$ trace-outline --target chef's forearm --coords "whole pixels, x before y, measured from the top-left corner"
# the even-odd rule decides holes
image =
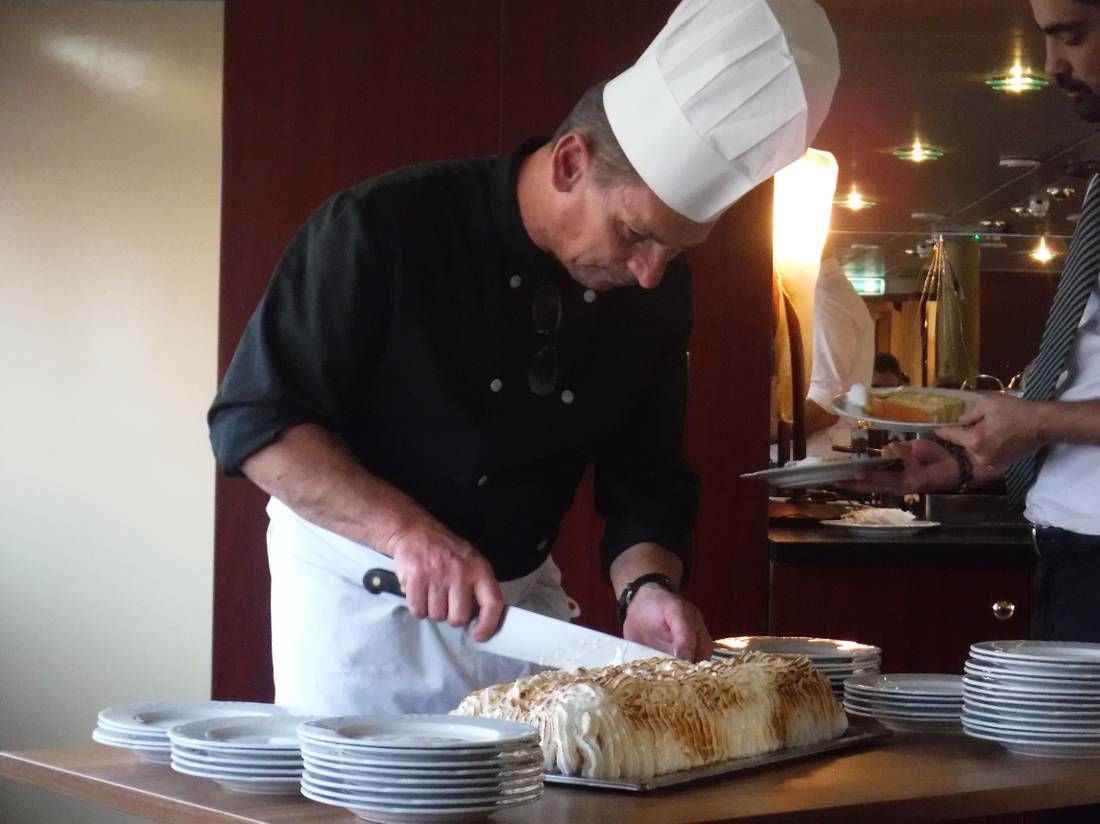
[[[655,543],[640,543],[632,546],[622,552],[611,564],[610,575],[616,598],[628,584],[644,574],[656,572],[667,576],[678,586],[683,573],[683,562],[675,553]]]
[[[323,428],[312,424],[304,424],[286,430],[279,439],[250,456],[241,467],[245,475],[267,493],[282,501],[304,519],[388,555],[395,536],[407,533],[416,523],[434,519],[426,510],[394,486],[366,471],[337,440]]]

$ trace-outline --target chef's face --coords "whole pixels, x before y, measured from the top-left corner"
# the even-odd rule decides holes
[[[1083,120],[1100,123],[1100,4],[1084,0],[1030,0],[1036,22],[1045,35],[1047,54],[1045,70],[1070,97],[1075,110]]]
[[[636,285],[650,290],[660,283],[668,263],[685,249],[704,242],[714,223],[701,224],[688,220],[668,207],[641,182],[603,183],[590,165],[584,166],[581,158],[567,191],[562,192],[565,201],[551,250],[575,280],[589,288],[600,290]]]

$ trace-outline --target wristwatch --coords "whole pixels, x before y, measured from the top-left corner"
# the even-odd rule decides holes
[[[677,590],[676,586],[668,576],[661,573],[652,572],[642,575],[627,584],[620,594],[617,606],[617,616],[620,623],[624,623],[629,605],[638,591],[647,584],[653,583],[674,594]]]
[[[955,460],[958,466],[959,476],[959,484],[956,491],[960,493],[966,493],[974,484],[973,465],[964,448],[957,444],[940,440],[941,444]]]

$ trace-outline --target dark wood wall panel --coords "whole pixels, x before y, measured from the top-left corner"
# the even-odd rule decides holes
[[[1037,352],[1045,323],[1059,280],[1057,274],[983,271],[981,275],[980,340],[979,366],[983,372],[997,376],[1006,383],[1014,375],[1022,370]]]
[[[569,0],[545,5],[516,0],[369,0],[313,4],[281,0],[230,0],[226,3],[223,221],[218,366],[221,375],[282,250],[308,213],[334,190],[406,162],[505,151],[527,136],[551,132],[587,85],[615,74],[635,59],[675,5],[674,0]],[[697,327],[692,346],[692,377],[687,451],[704,478],[704,500],[697,537],[697,574],[688,589],[718,633],[762,631],[767,620],[766,491],[737,482],[736,475],[766,463],[770,321],[770,187],[761,187],[724,217],[710,244],[689,256],[696,273]],[[218,478],[216,496],[214,695],[223,698],[270,698],[271,682],[264,497],[246,481]],[[597,561],[602,524],[592,510],[590,485],[583,485],[558,542],[575,550],[561,559],[569,589],[585,608],[584,623],[615,630],[612,602]]]

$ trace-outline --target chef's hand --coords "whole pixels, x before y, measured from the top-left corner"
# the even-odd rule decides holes
[[[394,537],[388,546],[395,562],[395,572],[403,589],[411,612],[418,617],[447,622],[456,627],[469,625],[476,602],[479,614],[472,635],[474,640],[485,641],[498,629],[504,606],[503,596],[489,561],[472,546],[439,524],[427,521]]]
[[[968,451],[974,466],[975,477],[1000,474],[1010,464],[1042,445],[1036,403],[1000,393],[987,393],[974,408],[960,417],[957,425],[943,427],[936,430],[936,435],[944,440],[960,445]]]
[[[713,642],[698,608],[678,594],[672,593],[655,584],[647,584],[636,592],[628,607],[623,629],[623,638],[664,651],[686,660],[698,661],[709,658],[713,650]]]
[[[900,496],[911,493],[952,490],[958,487],[959,475],[957,462],[943,446],[931,440],[918,439],[904,442],[892,442],[883,447],[881,456],[901,459],[901,468],[863,470],[851,480],[837,482],[837,486],[859,492],[892,494]]]

